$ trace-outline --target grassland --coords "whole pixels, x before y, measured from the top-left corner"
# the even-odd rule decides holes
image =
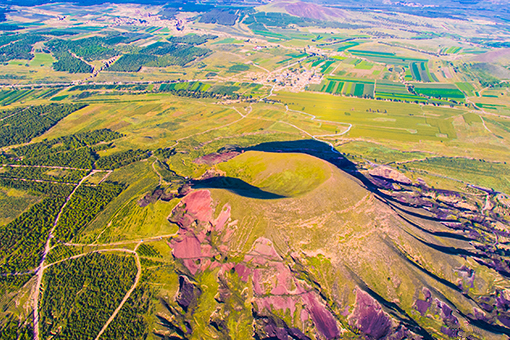
[[[250,184],[259,188],[275,194],[287,197],[293,197],[302,195],[311,191],[328,179],[331,171],[328,166],[319,162],[310,162],[309,156],[301,155],[284,155],[249,151],[228,162],[218,165],[219,169],[226,172],[227,176],[238,178]]]
[[[487,162],[481,159],[451,158],[444,158],[439,157],[435,158],[429,158],[425,160],[408,163],[406,163],[406,168],[417,170],[424,170],[430,173],[438,174],[459,180],[468,183],[509,194],[510,192],[510,177],[506,174],[510,174],[510,165],[503,163],[497,163]]]
[[[456,133],[451,118],[456,115],[458,111],[431,107],[426,110],[432,114],[424,115],[421,107],[417,105],[354,99],[334,97],[325,95],[279,93],[277,98],[286,103],[293,109],[307,112],[324,120],[355,124],[347,136],[355,138],[363,136],[376,140],[391,139],[402,141],[411,141],[418,142],[422,140],[438,141],[456,138]]]
[[[390,164],[398,162],[420,159],[423,159],[431,155],[426,153],[418,151],[402,151],[390,148],[382,144],[377,144],[368,142],[356,141],[344,143],[336,146],[336,149],[348,157],[352,157],[355,162],[361,161],[357,158],[365,159],[380,164]]]

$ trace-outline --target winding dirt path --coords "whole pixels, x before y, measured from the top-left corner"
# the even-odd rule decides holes
[[[53,234],[64,209],[76,191],[84,181],[85,181],[96,172],[93,170],[81,179],[81,180],[75,187],[66,199],[65,203],[62,206],[54,222],[46,241],[45,247],[42,258],[38,267],[36,270],[37,279],[33,294],[33,308],[34,340],[40,340],[39,329],[39,298],[44,270],[45,266],[44,265],[47,255],[51,249],[51,239],[53,238]]]
[[[140,261],[139,256],[136,252],[137,248],[139,247],[142,242],[140,241],[135,248],[134,252],[137,269],[138,270],[133,284],[129,291],[126,294],[116,309],[112,314],[98,334],[95,339],[96,340],[100,339],[101,336],[105,331],[109,325],[115,318],[125,303],[129,298],[132,293],[137,286],[141,277],[142,270]]]
[[[94,244],[96,243],[89,244],[73,243],[69,243],[59,242],[62,244],[66,246],[85,247],[99,247],[116,246],[130,244],[138,243],[155,241],[160,240],[164,238],[173,237],[177,235],[176,233],[172,234],[158,236],[150,237],[139,240],[129,240],[110,243],[100,244]]]

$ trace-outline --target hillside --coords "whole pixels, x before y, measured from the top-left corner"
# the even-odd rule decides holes
[[[298,339],[352,337],[357,331],[372,339],[398,334],[400,338],[419,338],[430,339],[447,335],[475,335],[490,338],[504,338],[507,331],[495,321],[481,320],[482,307],[487,311],[491,300],[494,305],[491,309],[503,323],[505,310],[498,307],[506,297],[500,290],[494,294],[490,283],[502,279],[482,264],[463,254],[479,252],[465,237],[447,228],[447,219],[431,218],[427,211],[388,202],[378,193],[367,190],[361,182],[330,163],[312,156],[286,153],[267,154],[256,151],[247,152],[217,166],[227,176],[236,178],[255,188],[284,196],[279,198],[255,198],[235,187],[243,186],[231,181],[232,187],[204,189],[207,185],[199,182],[200,189],[190,192],[173,211],[169,219],[180,226],[178,236],[170,243],[181,274],[180,292],[176,301],[180,305],[183,298],[193,308],[187,310],[185,315],[174,312],[174,318],[184,318],[190,325],[190,335],[199,332],[213,337],[228,333],[235,337],[254,333],[260,338],[294,338]],[[322,182],[313,184],[296,176],[285,176],[288,171],[295,175],[296,168],[318,174]],[[203,285],[203,279],[212,275],[220,285]]]

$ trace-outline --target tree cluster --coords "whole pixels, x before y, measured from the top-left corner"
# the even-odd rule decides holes
[[[104,333],[104,339],[144,339],[147,337],[149,330],[149,325],[145,317],[151,306],[152,293],[147,283],[144,283],[135,289],[120,311],[117,316]]]
[[[45,36],[31,34],[19,35],[10,36],[6,39],[14,39],[14,37],[20,38],[17,40],[12,40],[15,41],[4,45],[0,47],[0,62],[4,62],[16,59],[31,60],[34,56],[32,53],[33,45],[38,42],[45,40]]]
[[[68,261],[49,267],[45,273],[43,283],[44,287],[40,310],[40,326],[42,338],[75,339],[94,339],[113,312],[117,307],[133,283],[137,270],[133,256],[93,253],[92,254]]]
[[[107,156],[101,157],[97,160],[95,164],[97,169],[115,169],[140,160],[148,158],[150,155],[148,150],[136,149],[138,150],[129,150],[112,154]]]
[[[81,230],[105,208],[107,204],[121,193],[124,187],[119,184],[108,182],[104,182],[97,186],[89,186],[83,185],[78,188],[64,209],[55,230],[55,236],[59,241],[68,242],[72,240],[77,234]]]
[[[84,107],[84,105],[66,104],[51,104],[47,105],[26,107],[21,110],[14,111],[12,116],[6,118],[0,122],[0,147],[18,144],[26,143],[36,137],[41,135],[65,117],[75,111]]]
[[[36,204],[17,218],[6,225],[0,227],[0,266],[4,273],[24,272],[35,269],[41,260],[46,240],[61,207],[65,201],[65,197],[59,196],[46,198]]]

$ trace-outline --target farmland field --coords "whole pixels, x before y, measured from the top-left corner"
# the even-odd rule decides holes
[[[410,58],[396,55],[395,53],[385,52],[367,51],[363,50],[351,49],[349,51],[352,55],[362,57],[370,60],[376,62],[386,64],[407,66],[411,63],[415,64],[416,63],[421,63],[427,61],[424,59],[414,58]]]
[[[465,95],[453,84],[431,84],[429,85],[415,84],[414,88],[416,93],[424,95],[430,97],[441,98],[460,99],[464,99]]]

